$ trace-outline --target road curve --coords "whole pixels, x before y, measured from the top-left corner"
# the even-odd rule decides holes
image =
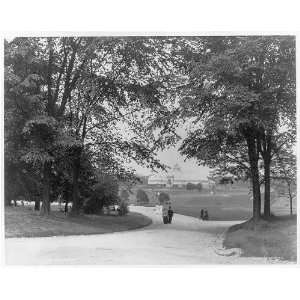
[[[129,231],[95,235],[67,236],[32,238],[10,238],[5,240],[5,260],[8,265],[128,265],[171,265],[212,264],[255,264],[278,263],[278,261],[264,258],[241,257],[237,255],[220,255],[221,241],[221,235],[229,226],[238,222],[224,221],[201,221],[196,218],[175,214],[172,224],[163,224],[160,213],[151,207],[131,207],[132,211],[140,212],[152,218],[153,222],[150,226],[142,229]]]

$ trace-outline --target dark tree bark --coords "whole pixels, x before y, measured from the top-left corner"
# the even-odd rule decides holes
[[[268,158],[264,159],[264,181],[265,185],[264,198],[264,217],[269,218],[271,215],[271,204],[270,197],[271,199],[270,187],[271,183],[270,174],[270,168],[271,160],[270,155]]]
[[[80,208],[79,199],[79,184],[78,182],[80,170],[80,161],[82,149],[80,148],[79,148],[75,150],[75,155],[73,163],[73,172],[72,177],[73,181],[72,190],[72,215],[78,215],[79,213]]]
[[[50,182],[51,164],[48,162],[47,161],[44,165],[43,176],[43,189],[42,200],[41,215],[49,215],[50,213]]]
[[[289,182],[287,182],[288,188],[289,197],[290,207],[290,215],[294,214],[293,213],[293,205],[292,200],[293,202],[293,198],[291,190],[291,183]]]
[[[248,147],[248,153],[250,165],[251,177],[252,184],[253,200],[253,219],[255,222],[259,220],[261,215],[261,203],[260,184],[259,180],[258,159],[258,155],[255,136],[252,134],[247,134],[246,138]]]
[[[264,195],[264,217],[268,219],[271,215],[271,194],[270,190],[271,186],[271,179],[270,175],[271,169],[271,161],[272,157],[271,152],[272,146],[271,141],[272,143],[272,137],[271,132],[266,132],[262,129],[261,140],[262,144],[259,150],[263,159],[264,163]]]
[[[68,196],[65,202],[65,205],[64,210],[65,216],[68,212],[68,206],[69,202],[69,198]]]
[[[34,209],[35,211],[39,211],[40,209],[40,198],[38,197],[36,197],[34,203],[35,201]]]

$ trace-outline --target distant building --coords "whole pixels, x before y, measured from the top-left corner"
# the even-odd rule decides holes
[[[215,184],[224,184],[233,183],[237,180],[237,176],[234,175],[230,173],[219,173],[218,171],[212,170],[211,172],[210,170],[208,177],[209,181],[210,181]]]
[[[196,179],[191,177],[186,174],[183,173],[179,165],[175,164],[172,170],[165,175],[153,174],[148,177],[148,185],[156,186],[169,187],[184,187],[189,183],[197,184],[199,183],[206,184],[206,180]]]

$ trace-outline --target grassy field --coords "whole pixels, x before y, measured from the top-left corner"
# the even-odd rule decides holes
[[[254,228],[250,221],[244,223],[232,226],[226,234],[223,244],[224,248],[241,248],[243,256],[275,257],[297,262],[297,220],[296,216],[281,216],[279,217],[274,217],[267,222],[263,220]]]
[[[93,234],[98,234],[135,229],[151,224],[151,219],[138,213],[130,213],[125,216],[110,216],[106,215],[102,216],[94,215],[85,215],[74,217],[65,216],[63,212],[55,210],[52,213],[49,217],[41,217],[38,212],[34,212],[30,207],[25,207],[20,206],[16,207],[5,207],[5,238],[18,237],[38,237],[47,236]]]
[[[210,220],[245,220],[250,218],[252,214],[252,201],[250,200],[248,186],[238,186],[231,189],[218,190],[216,194],[212,195],[207,191],[190,191],[182,189],[151,189],[145,186],[143,188],[146,192],[150,200],[150,205],[156,205],[155,193],[159,191],[166,191],[170,196],[173,208],[176,213],[195,217],[199,217],[201,209],[207,209],[208,211]],[[272,194],[273,199],[272,212],[276,215],[281,215],[288,214],[288,200],[286,199],[278,205],[274,194]],[[136,188],[131,196],[131,203],[136,203]]]

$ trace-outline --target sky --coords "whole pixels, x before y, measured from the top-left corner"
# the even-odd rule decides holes
[[[196,159],[187,159],[179,153],[178,149],[181,144],[183,139],[187,137],[189,130],[193,128],[193,125],[188,122],[183,124],[176,129],[176,133],[181,137],[177,144],[172,147],[163,151],[159,151],[157,158],[164,164],[172,168],[177,164],[180,166],[182,176],[183,175],[190,179],[197,180],[201,179],[202,180],[206,180],[209,173],[211,169],[205,166],[198,166]],[[146,176],[154,173],[152,170],[138,165],[134,162],[129,164],[129,166],[135,169],[137,174]],[[157,174],[167,174],[161,171]]]
[[[202,166],[198,166],[196,160],[190,159],[185,161],[185,157],[178,152],[178,148],[180,144],[180,141],[177,145],[170,149],[158,152],[158,159],[163,163],[173,168],[176,163],[180,166],[182,174],[187,176],[189,178],[197,180],[198,179],[205,180],[210,170],[208,167]],[[146,176],[152,174],[152,170],[138,165],[135,163],[131,163],[129,166],[135,169],[137,174]]]

